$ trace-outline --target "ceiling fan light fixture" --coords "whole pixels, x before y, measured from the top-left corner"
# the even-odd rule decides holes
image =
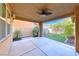
[[[46,17],[48,15],[43,14],[39,16],[43,17]]]
[[[42,16],[44,17],[48,16],[52,14],[51,10],[47,8],[42,8],[44,9],[40,9],[37,13]]]

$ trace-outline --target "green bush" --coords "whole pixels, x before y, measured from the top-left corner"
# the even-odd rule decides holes
[[[37,26],[33,28],[32,33],[33,38],[34,37],[38,37],[39,29]]]
[[[66,39],[64,35],[65,34],[57,34],[53,33],[49,33],[45,36],[48,38],[54,40],[61,42],[64,42]]]
[[[58,30],[63,29],[64,30],[64,34],[66,38],[68,38],[74,35],[74,23],[71,21],[67,21],[66,19],[66,21],[54,24],[52,27],[54,28],[54,30],[58,32]]]
[[[63,42],[67,39],[66,38],[70,39],[69,38],[74,36],[74,23],[71,21],[63,20],[65,21],[54,24],[51,25],[50,28],[57,32],[61,29],[63,30],[63,33],[62,34],[52,33],[45,34],[45,36],[51,39],[56,40],[62,42]]]
[[[21,40],[21,32],[18,30],[16,30],[13,35],[13,41]]]
[[[65,24],[65,28],[64,35],[68,38],[74,35],[74,27],[73,29],[74,25],[75,24],[68,22],[66,26]]]

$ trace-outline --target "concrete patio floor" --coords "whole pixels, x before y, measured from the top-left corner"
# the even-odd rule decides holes
[[[61,43],[57,41],[51,40],[47,38],[43,37],[39,37],[33,38],[34,37],[29,37],[27,38],[22,38],[22,40],[13,42],[9,55],[12,56],[75,56],[76,55],[75,50],[76,49],[72,46],[67,45],[63,43]]]

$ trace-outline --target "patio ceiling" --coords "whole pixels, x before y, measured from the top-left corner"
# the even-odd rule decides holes
[[[38,22],[43,22],[53,20],[60,18],[66,17],[71,15],[74,14],[74,10],[79,4],[75,3],[75,4],[68,3],[70,4],[66,3],[61,4],[63,3],[58,4],[60,3],[52,3],[48,4],[42,3],[44,4],[36,3],[38,4],[32,3],[12,3],[11,5],[10,3],[11,10],[15,15],[16,17],[14,18],[21,20],[27,21]],[[38,9],[39,8],[43,8],[46,7],[52,10],[51,12],[54,13],[48,16],[43,17],[38,14],[37,15]]]

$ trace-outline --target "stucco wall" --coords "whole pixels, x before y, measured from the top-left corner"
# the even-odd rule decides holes
[[[22,37],[31,36],[32,36],[32,30],[34,26],[35,28],[36,24],[36,23],[25,21],[15,20],[13,21],[14,31],[19,30],[21,31],[22,35]],[[37,23],[37,25],[38,25],[38,24]]]
[[[6,36],[8,37],[2,39],[2,41],[0,41],[0,56],[3,55],[4,56],[5,55],[9,55],[10,48],[11,46],[12,40],[10,36]]]

